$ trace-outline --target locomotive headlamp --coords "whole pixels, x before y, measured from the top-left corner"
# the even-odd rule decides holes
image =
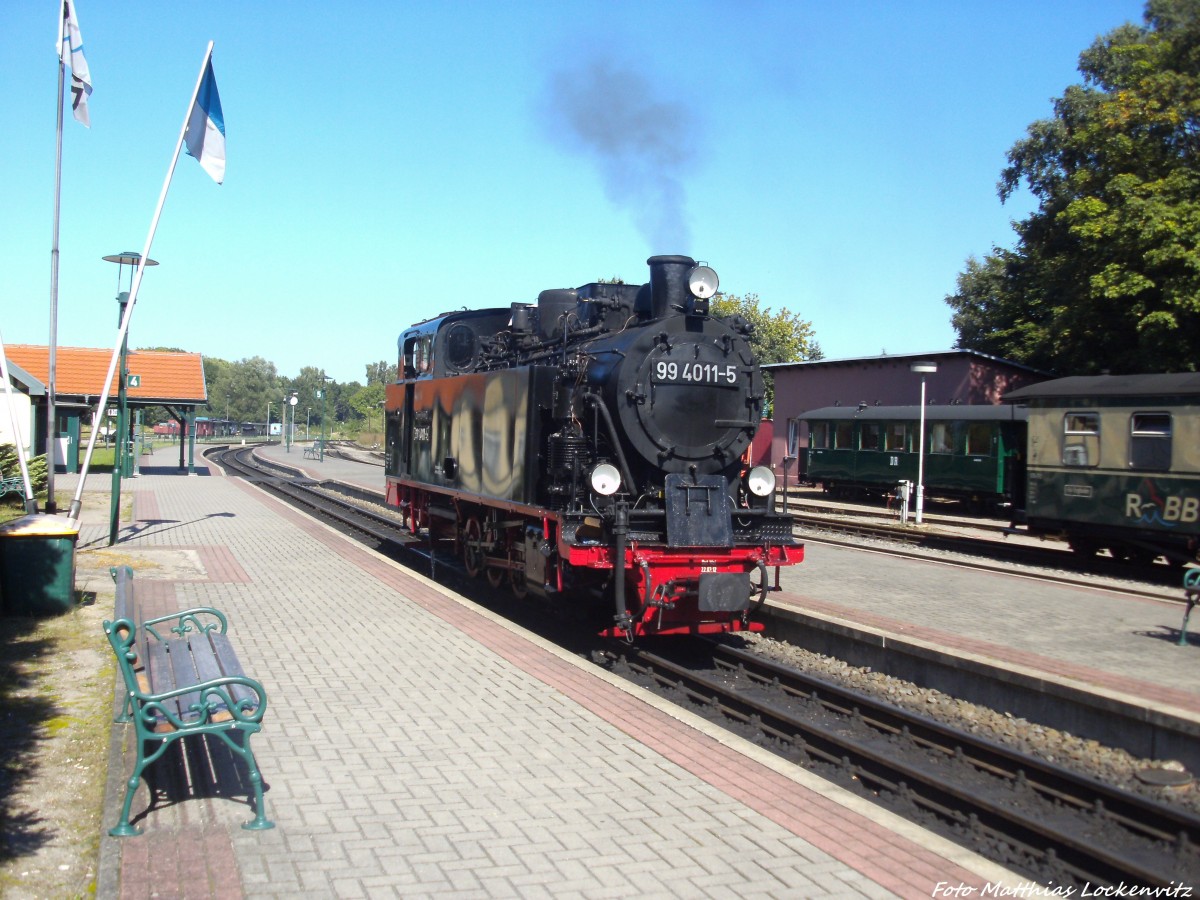
[[[713,296],[717,291],[719,284],[717,273],[711,268],[705,265],[698,265],[691,270],[688,277],[689,289],[694,297],[705,300]]]
[[[609,496],[613,494],[619,489],[621,482],[619,472],[614,465],[607,463],[600,463],[593,468],[589,476],[589,483],[594,491],[603,496]]]
[[[748,473],[746,479],[747,486],[751,493],[760,497],[768,496],[774,491],[776,484],[776,479],[772,470],[765,466],[755,466]]]
[[[688,286],[692,295],[687,304],[687,313],[694,316],[707,316],[709,312],[709,298],[715,294],[719,283],[715,271],[706,265],[698,265],[691,270],[688,277]]]

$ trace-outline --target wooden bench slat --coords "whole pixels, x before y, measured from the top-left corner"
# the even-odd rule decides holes
[[[152,693],[159,694],[174,690],[176,685],[167,643],[151,640],[142,643],[139,655]],[[180,715],[178,698],[169,698],[162,703],[173,715]],[[170,729],[169,724],[160,716],[160,723],[156,726],[156,730]]]
[[[235,677],[247,677],[238,658],[228,635],[213,631],[209,633],[208,638],[218,659],[223,675]],[[234,702],[250,701],[249,711],[257,708],[257,696],[254,692],[242,685],[231,685]]]
[[[196,655],[186,640],[175,639],[165,642],[169,648],[170,668],[175,679],[175,688],[193,688],[202,682],[204,678],[198,678]],[[193,707],[200,702],[200,691],[191,691],[179,696],[179,710],[181,718],[188,722],[198,720],[200,716]]]
[[[192,636],[189,641],[192,658],[200,681],[205,682],[231,675],[244,676],[234,655],[233,660],[237,671],[231,671],[221,656],[217,644],[224,644],[229,654],[233,652],[226,635],[215,632],[199,633]],[[235,704],[245,696],[254,696],[253,692],[243,686],[234,684],[225,687]],[[213,721],[224,721],[232,717],[228,705],[223,702],[216,702],[214,706]],[[217,696],[210,694],[208,698],[209,704],[218,700]]]

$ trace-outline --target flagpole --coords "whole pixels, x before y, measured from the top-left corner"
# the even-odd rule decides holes
[[[189,120],[201,86],[214,44],[209,41],[194,90],[187,108],[171,161],[169,165],[141,255],[132,282],[129,298],[122,317],[116,342],[107,372],[103,389],[97,408],[97,417],[103,417],[111,391],[114,375],[126,336],[155,233],[184,140]],[[94,423],[91,432],[75,495],[72,501],[69,516],[74,519],[79,518],[82,504],[81,500],[99,428]]]
[[[62,151],[64,114],[65,66],[60,52],[57,64],[58,69],[56,151],[51,261],[50,310],[48,354],[46,434],[47,456],[47,490],[46,511],[53,514],[57,508],[55,498],[55,444],[57,432],[56,424],[56,361],[60,217]],[[68,31],[66,16],[60,16],[60,46]]]

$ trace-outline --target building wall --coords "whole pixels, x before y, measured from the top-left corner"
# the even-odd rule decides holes
[[[20,446],[24,448],[28,456],[30,449],[29,438],[33,421],[33,408],[30,398],[26,395],[15,390],[11,393],[13,416],[9,415],[8,395],[4,394],[3,398],[0,402],[0,444],[15,444],[14,436],[11,419],[15,417],[20,434]],[[0,384],[0,392],[4,386]]]

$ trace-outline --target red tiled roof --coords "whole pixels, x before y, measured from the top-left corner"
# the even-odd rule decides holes
[[[143,403],[156,401],[198,404],[208,402],[201,354],[195,353],[131,350],[128,355],[128,372],[140,376],[140,386],[126,390],[129,398]],[[56,351],[56,369],[55,396],[99,397],[112,355],[112,349],[76,348],[59,346]],[[5,350],[8,359],[45,384],[48,380],[49,350],[47,346],[25,345],[6,345]],[[114,398],[117,392],[115,382],[110,393]]]

